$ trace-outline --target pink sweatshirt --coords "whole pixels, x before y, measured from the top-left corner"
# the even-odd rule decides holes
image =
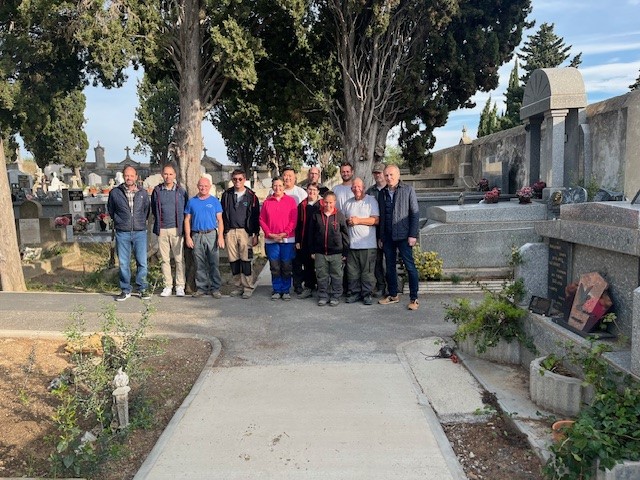
[[[295,229],[297,222],[297,205],[294,198],[285,194],[279,200],[272,196],[267,198],[263,204],[260,213],[260,225],[265,235],[265,243],[275,243],[273,239],[268,238],[268,235],[272,233],[278,234],[283,232],[287,234],[287,238],[283,241],[286,243],[295,243]]]

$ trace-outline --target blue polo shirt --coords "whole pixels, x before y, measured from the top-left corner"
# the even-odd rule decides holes
[[[197,196],[190,198],[185,208],[185,214],[191,215],[191,231],[193,232],[211,230],[218,228],[217,214],[222,212],[222,207],[220,202],[217,197],[211,195],[204,199],[201,199]]]

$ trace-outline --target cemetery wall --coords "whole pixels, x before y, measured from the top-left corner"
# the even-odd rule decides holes
[[[589,105],[581,115],[581,121],[588,125],[588,133],[591,156],[591,172],[598,186],[612,190],[623,191],[630,200],[640,188],[640,91],[633,91],[626,94]],[[433,152],[431,165],[426,172],[458,174],[458,165],[464,163],[472,163],[472,176],[476,181],[487,176],[488,172],[498,172],[500,163],[504,164],[502,170],[508,177],[509,191],[504,193],[513,193],[524,184],[524,157],[526,138],[525,126],[520,126],[473,140],[472,145],[459,145]],[[585,148],[580,144],[575,153],[579,157],[580,179],[584,180]]]

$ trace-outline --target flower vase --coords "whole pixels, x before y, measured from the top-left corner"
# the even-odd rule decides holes
[[[519,197],[519,203],[522,204],[530,204],[531,202],[531,198],[527,197]]]
[[[106,223],[104,220],[100,220],[99,223],[100,227],[100,231],[106,231],[107,224]]]

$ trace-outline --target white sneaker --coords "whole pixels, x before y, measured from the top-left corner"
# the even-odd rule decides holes
[[[171,296],[172,292],[172,288],[170,287],[164,287],[160,295],[162,297],[167,297]]]
[[[184,297],[185,295],[185,288],[183,287],[176,287],[176,296],[180,297]]]

